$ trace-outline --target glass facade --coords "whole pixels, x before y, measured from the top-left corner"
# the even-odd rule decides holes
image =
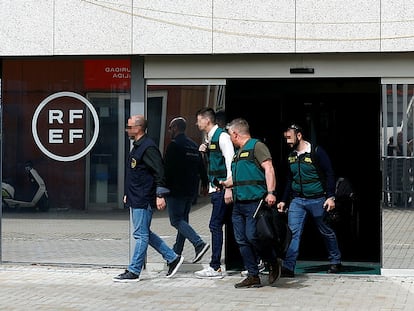
[[[123,266],[128,264],[131,245],[129,221],[129,212],[122,204],[125,162],[131,143],[125,134],[125,124],[130,114],[143,110],[149,121],[148,134],[155,140],[163,153],[170,140],[167,125],[173,117],[182,116],[188,120],[187,135],[198,143],[202,143],[202,134],[195,125],[197,109],[208,106],[218,110],[226,109],[225,98],[229,100],[227,110],[233,116],[240,114],[239,104],[252,97],[239,95],[240,90],[232,92],[232,96],[225,96],[226,86],[190,82],[186,85],[176,83],[145,81],[143,72],[135,73],[146,83],[143,88],[139,88],[133,78],[130,57],[97,58],[89,57],[69,57],[65,58],[31,58],[3,59],[1,64],[0,93],[2,176],[1,253],[2,262],[12,262]],[[406,260],[413,257],[412,241],[399,233],[411,230],[413,187],[413,102],[414,84],[383,83],[382,88],[382,101],[380,139],[382,166],[382,267],[386,269],[414,268],[414,262]],[[156,232],[163,236],[169,245],[173,245],[175,237],[174,227],[170,226],[167,213],[160,213],[155,216],[153,224]],[[256,129],[270,134],[268,144],[272,144],[274,125],[263,126],[265,117],[274,119],[274,115],[255,114],[251,111],[246,111]],[[371,219],[361,217],[357,224],[362,238],[367,238]],[[148,262],[162,262],[162,258],[151,249],[148,249]],[[142,107],[137,107],[134,97],[137,93],[144,94],[145,102]],[[197,230],[208,238],[208,218]],[[335,122],[343,121],[345,129],[349,119],[334,116]],[[332,109],[333,116],[341,109],[348,109],[342,104]],[[192,258],[193,250],[187,247],[185,257]],[[277,107],[291,107],[288,102]],[[274,150],[281,149],[274,141]],[[327,109],[318,114],[323,118]],[[370,209],[375,210],[378,206],[376,202]],[[367,193],[366,203],[372,201]],[[344,130],[341,135],[351,135]],[[228,81],[227,91],[232,90]]]
[[[66,263],[77,264],[126,265],[129,260],[129,211],[124,209],[122,201],[123,196],[125,159],[130,149],[130,142],[125,133],[125,125],[130,114],[136,107],[131,106],[131,64],[130,58],[113,58],[105,59],[88,57],[84,58],[49,58],[7,59],[2,62],[2,89],[3,131],[1,136],[3,151],[2,166],[3,211],[2,220],[2,260],[13,262]],[[173,118],[180,115],[190,120],[186,133],[196,141],[201,141],[201,134],[195,126],[195,112],[202,107],[209,106],[217,108],[224,105],[217,95],[218,86],[202,85],[151,85],[145,90],[134,90],[146,94],[145,113],[149,121],[148,133],[157,143],[163,153],[170,139],[166,125]],[[41,249],[56,249],[56,252],[42,252]],[[99,223],[92,228],[87,222]]]
[[[381,144],[383,181],[382,186],[383,199],[382,229],[382,265],[384,269],[414,269],[414,237],[412,224],[414,220],[413,208],[414,190],[414,162],[413,145],[414,129],[413,125],[414,115],[414,85],[406,83],[397,84],[391,83],[382,85],[383,100],[382,107],[382,140]]]

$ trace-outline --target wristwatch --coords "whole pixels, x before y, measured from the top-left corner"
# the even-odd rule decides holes
[[[269,194],[276,195],[276,191],[268,191],[267,194]]]
[[[335,201],[335,196],[330,196],[332,197],[327,198],[332,200]]]

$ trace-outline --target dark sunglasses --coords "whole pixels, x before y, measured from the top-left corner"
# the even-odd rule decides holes
[[[138,124],[140,125],[135,125],[131,126],[127,125],[126,124],[125,129],[132,129],[134,127],[141,126],[143,125]]]

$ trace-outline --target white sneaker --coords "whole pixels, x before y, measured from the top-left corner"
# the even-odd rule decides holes
[[[214,270],[212,267],[208,266],[208,267],[202,270],[194,272],[194,273],[197,278],[216,279],[220,279],[224,277],[224,276],[220,267],[218,270]]]
[[[258,265],[259,273],[263,273],[265,272],[265,268],[266,268],[264,263],[261,259]],[[246,270],[242,271],[241,272],[241,276],[243,277],[247,277],[248,275],[248,271]]]

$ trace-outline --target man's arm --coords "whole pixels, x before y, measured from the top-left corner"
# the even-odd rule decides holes
[[[220,135],[219,140],[219,145],[223,155],[225,162],[227,173],[227,178],[228,178],[232,175],[231,168],[231,164],[233,159],[234,153],[234,147],[232,142],[231,141],[229,134],[225,132],[224,132]]]
[[[328,155],[324,149],[320,147],[318,147],[316,151],[320,168],[325,176],[326,182],[325,186],[326,188],[326,196],[327,198],[335,196],[335,192],[336,184],[334,172],[333,170],[331,161]]]
[[[172,183],[174,183],[177,175],[175,174],[179,173],[180,165],[183,160],[183,156],[176,142],[173,141],[167,146],[166,151],[164,157],[164,167],[165,171],[164,171],[166,182],[170,187]]]
[[[220,148],[225,160],[226,169],[227,173],[226,176],[226,180],[230,180],[232,176],[231,165],[233,159],[234,153],[234,147],[232,142],[228,133],[224,132],[220,134],[219,141]],[[225,190],[224,199],[226,204],[229,204],[233,202],[233,193],[232,188],[225,188]]]
[[[169,190],[166,188],[166,184],[163,159],[160,152],[158,148],[154,147],[148,147],[145,152],[142,159],[145,164],[150,168],[154,175],[154,181],[157,188],[157,194],[168,194]]]

